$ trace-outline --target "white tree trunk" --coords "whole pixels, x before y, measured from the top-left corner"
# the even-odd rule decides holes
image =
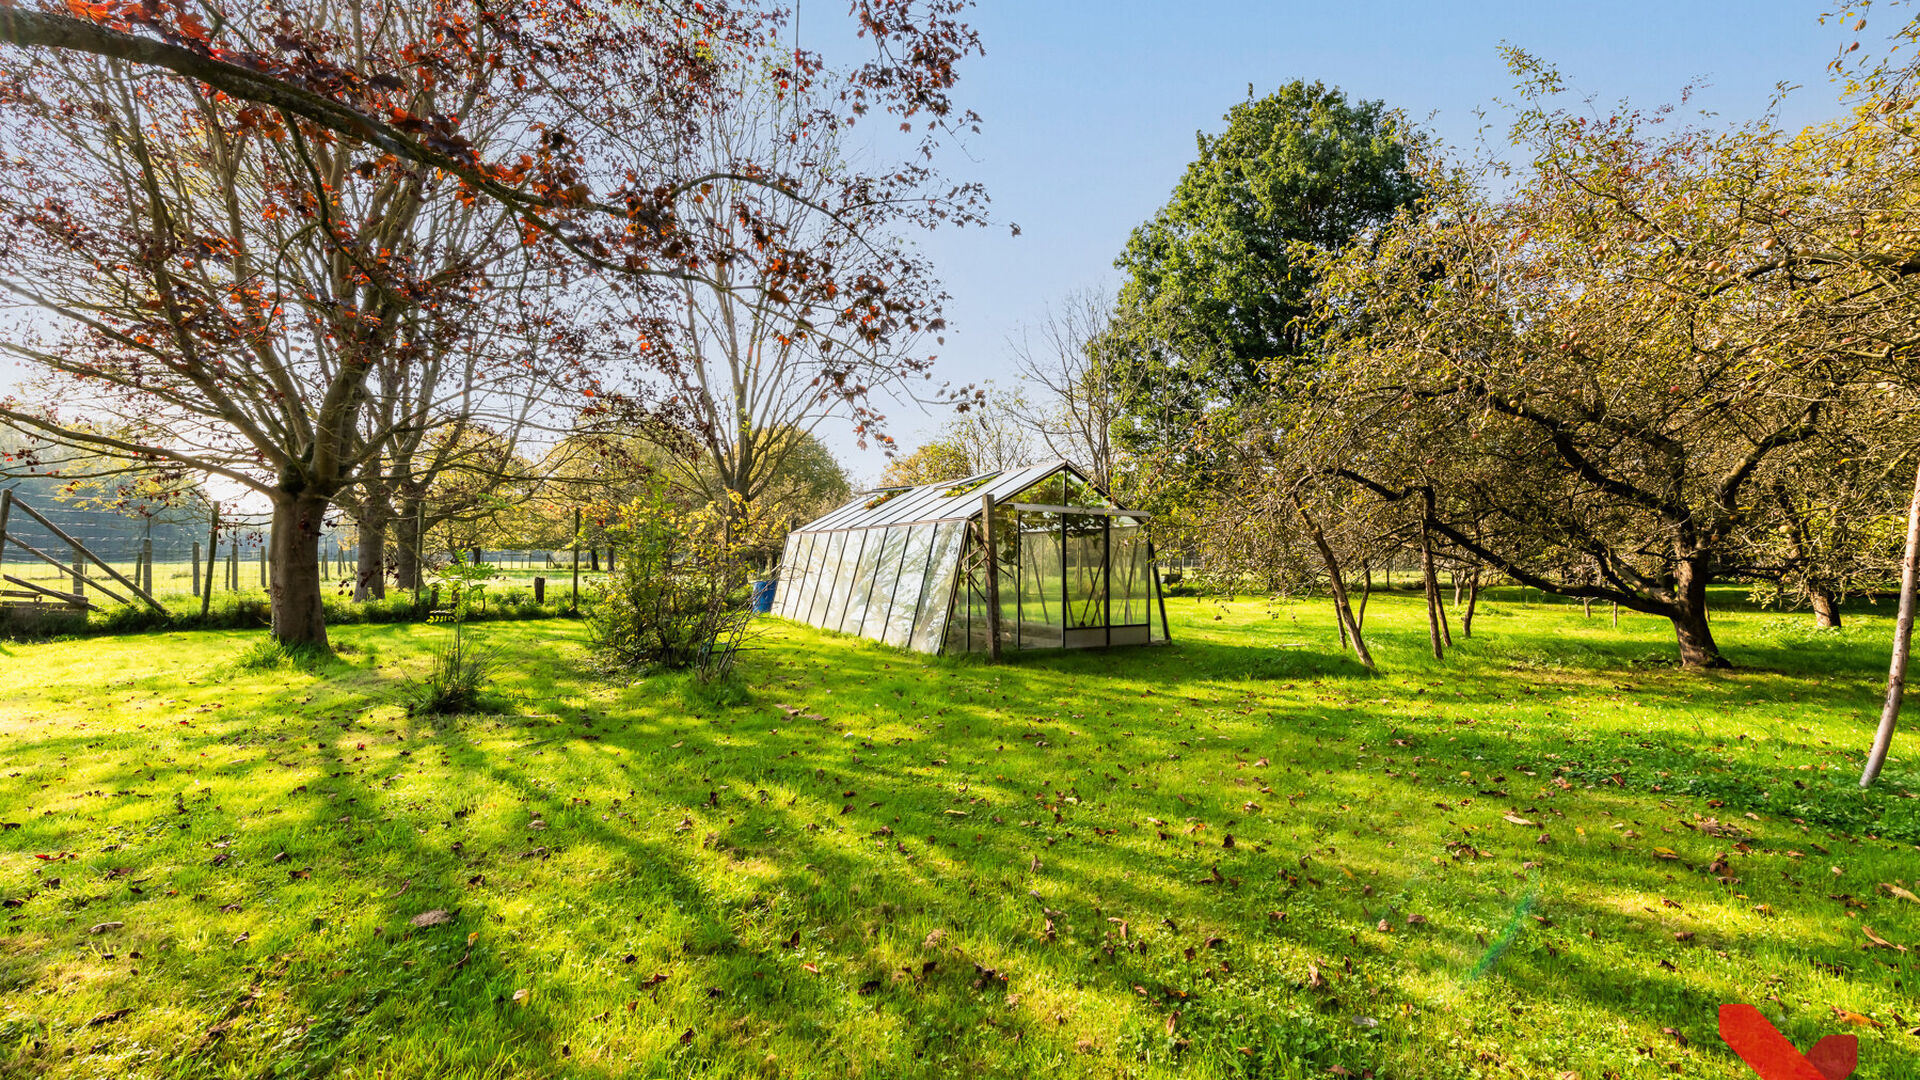
[[[1915,489],[1910,501],[1906,546],[1902,564],[1902,580],[1888,682],[1881,720],[1860,783],[1863,788],[1870,786],[1880,773],[1888,756],[1904,693],[1904,681],[1910,651],[1914,618],[1916,572],[1920,565],[1920,469],[1916,469]]]

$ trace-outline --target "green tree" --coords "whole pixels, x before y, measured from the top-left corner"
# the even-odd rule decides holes
[[[1223,134],[1197,134],[1198,152],[1166,205],[1134,231],[1116,265],[1128,275],[1120,296],[1121,317],[1114,330],[1133,362],[1155,368],[1154,378],[1131,380],[1147,389],[1132,405],[1169,433],[1190,429],[1195,415],[1217,404],[1239,401],[1264,385],[1264,363],[1301,357],[1310,339],[1307,324],[1314,278],[1309,249],[1337,250],[1370,233],[1420,198],[1421,188],[1409,164],[1411,133],[1399,116],[1379,101],[1350,101],[1339,89],[1297,80],[1262,98],[1252,97],[1228,110]]]
[[[965,478],[975,471],[965,448],[950,436],[933,439],[908,454],[891,459],[882,474],[881,485],[888,487],[915,486]]]

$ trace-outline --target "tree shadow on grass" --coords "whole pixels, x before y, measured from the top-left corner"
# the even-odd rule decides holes
[[[1099,1075],[1147,1061],[1303,1061],[1351,1068],[1385,1051],[1348,1016],[1426,1000],[1427,970],[1398,969],[1384,942],[1359,948],[1393,891],[1361,884],[1422,875],[1459,832],[1441,816],[1393,818],[1354,792],[1410,807],[1474,796],[1470,786],[1397,780],[1357,757],[1369,716],[1326,708],[1271,724],[1224,709],[1244,690],[1232,645],[1194,654],[1158,649],[1144,666],[1119,653],[1032,658],[996,668],[928,663],[878,648],[801,642],[753,661],[754,703],[685,714],[670,679],[624,689],[568,678],[578,704],[530,701],[544,716],[371,722],[341,701],[301,716],[302,686],[266,698],[244,725],[191,730],[158,790],[191,789],[193,755],[244,739],[259,755],[224,772],[219,794],[179,815],[151,799],[132,831],[185,823],[178,848],[85,855],[94,878],[121,864],[172,872],[181,896],[126,923],[170,921],[179,970],[162,966],[125,991],[148,1001],[222,991],[177,1013],[177,1029],[197,1038],[259,984],[228,1033],[175,1065],[186,1074],[243,1069],[285,1039],[309,1064],[602,1076],[761,1067],[843,1073],[1030,1075],[1069,1063]],[[1567,749],[1554,733],[1471,735],[1442,718],[1403,724],[1426,752],[1451,761],[1494,750],[1530,762]],[[1502,977],[1528,999],[1558,992],[1554,973],[1518,952]],[[85,940],[78,925],[57,926],[23,971],[38,984],[59,976],[57,948]],[[1639,1024],[1633,995],[1593,972],[1592,1009]],[[215,810],[230,786],[267,792],[248,820]],[[510,649],[515,669],[553,660],[551,634]],[[1708,766],[1712,745],[1680,741],[1672,760]],[[448,925],[414,929],[405,920],[430,908],[454,912]],[[123,898],[91,902],[87,921],[137,906]],[[1337,994],[1310,985],[1307,963],[1320,962]],[[65,1017],[67,1046],[97,1036]],[[102,776],[130,786],[148,773],[131,767]],[[295,758],[274,732],[319,751]],[[1407,1030],[1438,1038],[1445,1020]],[[58,751],[79,759],[85,735]]]

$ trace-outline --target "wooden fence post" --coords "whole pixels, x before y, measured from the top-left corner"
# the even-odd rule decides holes
[[[192,552],[192,594],[196,597],[201,596],[201,561],[202,547],[199,541],[194,541]]]
[[[264,591],[269,588],[268,548],[264,545],[259,549],[259,566],[261,587]]]
[[[72,593],[85,596],[85,582],[84,571],[85,561],[82,546],[76,542],[71,544],[72,582]]]

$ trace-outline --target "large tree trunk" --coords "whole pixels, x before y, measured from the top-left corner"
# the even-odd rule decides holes
[[[1668,615],[1674,626],[1682,666],[1689,668],[1724,668],[1732,665],[1720,654],[1709,627],[1706,585],[1707,576],[1700,564],[1700,557],[1678,562],[1675,584],[1675,603]]]
[[[395,549],[395,582],[398,589],[407,590],[416,588],[420,565],[421,539],[419,532],[421,501],[418,497],[403,494],[399,504],[399,512],[394,521]]]
[[[1838,602],[1831,589],[1822,582],[1809,582],[1807,587],[1815,618],[1816,628],[1839,628],[1841,624]]]
[[[330,498],[307,491],[293,492],[273,491],[273,518],[269,551],[271,570],[270,596],[273,637],[284,645],[329,648],[322,599],[322,581],[319,563],[319,540]]]
[[[1914,489],[1910,502],[1905,551],[1902,566],[1902,579],[1888,681],[1882,714],[1860,783],[1863,788],[1871,785],[1883,768],[1889,753],[1904,694],[1904,680],[1910,652],[1915,606],[1916,579],[1920,576],[1920,469],[1917,469]]]
[[[357,536],[357,569],[354,596],[356,602],[384,598],[386,578],[386,543],[388,522],[393,513],[388,490],[379,471],[379,460],[377,456],[365,470],[356,518]]]

